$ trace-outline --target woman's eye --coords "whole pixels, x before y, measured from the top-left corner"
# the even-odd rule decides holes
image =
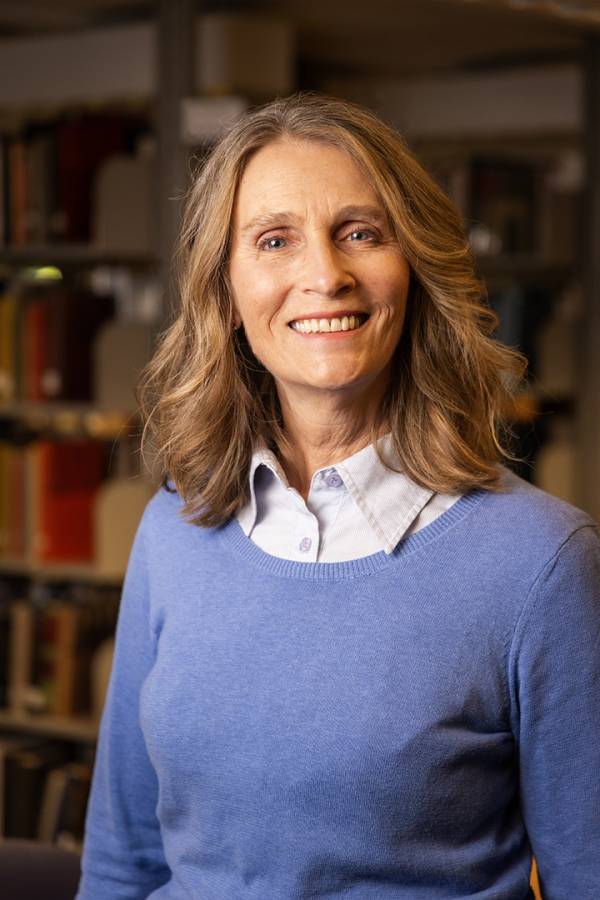
[[[277,250],[282,248],[285,244],[285,238],[280,236],[275,236],[273,237],[268,237],[264,239],[259,242],[259,249],[270,250]]]
[[[372,231],[365,229],[354,229],[349,235],[349,239],[353,241],[364,242],[365,239],[369,239],[375,237]]]

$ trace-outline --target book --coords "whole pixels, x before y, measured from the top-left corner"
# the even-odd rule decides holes
[[[150,326],[136,322],[111,319],[104,323],[95,336],[92,349],[93,371],[93,390],[96,406],[102,410],[118,410],[132,413],[137,407],[134,391],[141,371],[150,358],[152,347],[152,331]]]
[[[28,184],[25,215],[26,233],[27,243],[46,244],[50,237],[50,223],[56,207],[56,189],[53,175],[56,168],[56,146],[54,125],[45,122],[31,124],[26,130],[26,161]]]
[[[142,478],[111,477],[105,480],[99,488],[94,501],[94,556],[98,572],[112,576],[124,576],[128,558],[139,521],[146,505],[154,492],[154,487],[149,480]]]
[[[47,341],[47,336],[50,324],[50,310],[44,300],[44,296],[39,294],[31,296],[23,305],[22,312],[22,325],[20,355],[21,373],[21,383],[23,387],[23,399],[35,402],[41,402],[44,398],[41,384],[43,374],[46,367]]]
[[[93,374],[92,347],[96,334],[103,324],[115,315],[115,303],[112,295],[100,295],[59,282],[28,287],[21,295],[20,334],[19,354],[21,361],[19,381],[22,399],[37,402],[53,401],[90,402],[93,398]]]
[[[468,217],[472,224],[469,233],[475,252],[486,254],[516,254],[533,253],[539,250],[539,218],[538,214],[539,188],[538,166],[533,162],[481,156],[471,159],[469,170],[469,206]]]
[[[38,821],[37,836],[38,840],[54,844],[57,836],[62,804],[69,778],[68,770],[64,767],[52,769],[47,775],[41,799]]]
[[[103,442],[90,439],[70,439],[59,441],[38,440],[27,448],[28,520],[30,555],[33,560],[42,563],[56,562],[91,563],[94,558],[93,512],[95,496],[101,483],[106,476],[109,462],[110,447]]]
[[[0,405],[12,402],[16,397],[16,334],[17,299],[14,293],[5,291],[0,294]]]
[[[60,718],[79,717],[96,718],[110,669],[110,648],[108,642],[114,638],[121,589],[73,584],[68,587],[54,586],[37,587],[31,598],[13,601],[8,592],[0,598],[0,636],[3,642],[0,651],[0,690],[4,705],[18,716],[34,716],[41,713]]]
[[[22,446],[14,445],[9,458],[9,465],[8,476],[9,480],[8,495],[9,508],[7,553],[12,557],[18,559],[23,559],[26,553],[25,502],[25,454]]]
[[[9,160],[9,148],[10,140],[8,135],[4,134],[0,134],[0,247],[9,243],[9,232],[10,212],[9,208],[10,202],[10,183]]]
[[[93,189],[96,174],[103,162],[116,154],[130,154],[138,136],[149,129],[144,117],[131,113],[83,112],[68,112],[51,122],[32,119],[25,122],[17,133],[0,135],[0,239],[5,243],[20,247],[30,244],[44,244],[56,242],[86,242],[90,240],[94,198]]]
[[[53,841],[64,846],[75,843],[79,844],[83,841],[87,806],[89,796],[92,773],[92,766],[83,762],[70,762],[63,767],[63,778],[59,801],[54,822],[48,823],[53,831],[52,837]]]
[[[9,653],[11,625],[11,600],[8,590],[6,593],[0,592],[0,708],[4,708],[8,706],[10,667],[10,658]]]
[[[53,768],[68,761],[70,752],[62,744],[50,741],[39,741],[24,748],[16,748],[8,751],[4,757],[4,829],[5,837],[22,839],[35,839],[38,833],[40,808],[47,773]]]
[[[8,146],[9,181],[10,186],[9,209],[9,231],[11,243],[15,246],[22,246],[26,244],[27,237],[26,230],[27,179],[25,142],[23,136],[17,135],[12,138]]]
[[[89,673],[87,669],[88,662],[83,635],[85,624],[85,610],[73,603],[53,599],[39,613],[39,631],[35,649],[34,678],[44,699],[44,709],[47,713],[65,717],[87,712],[89,708]]]
[[[134,156],[122,154],[111,156],[102,163],[95,174],[92,191],[92,241],[93,245],[108,252],[115,251],[131,253],[151,254],[156,251],[157,241],[156,219],[152,202],[152,186],[156,183],[157,173],[156,159],[147,153]]]
[[[27,698],[32,676],[32,665],[35,630],[35,613],[32,604],[25,600],[17,600],[11,605],[10,614],[9,670],[8,689],[8,701],[11,711],[16,714],[23,714],[27,708]]]
[[[9,442],[0,440],[0,559],[7,554],[9,519],[10,512],[9,501],[9,483],[8,478],[10,454],[12,450],[12,446]]]
[[[5,764],[6,758],[12,755],[18,750],[29,748],[35,743],[35,739],[27,736],[10,736],[0,735],[0,839],[6,837],[5,828],[6,790]]]

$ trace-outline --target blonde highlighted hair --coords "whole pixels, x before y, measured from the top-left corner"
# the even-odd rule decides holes
[[[233,206],[237,187],[250,157],[259,149],[281,138],[325,142],[348,153],[364,172],[381,201],[412,273],[404,331],[394,356],[390,389],[372,425],[372,440],[376,440],[383,422],[391,430],[402,469],[415,481],[436,491],[462,492],[474,488],[499,490],[499,462],[508,457],[506,420],[514,390],[525,372],[525,357],[492,339],[497,317],[486,304],[483,284],[475,277],[473,261],[460,216],[449,199],[409,151],[401,136],[369,110],[340,99],[304,92],[255,108],[238,121],[203,161],[188,193],[177,256],[177,280],[179,303],[138,383],[137,397],[143,418],[142,453],[151,441],[154,477],[166,486],[169,479],[185,502],[182,514],[195,525],[222,525],[249,497],[248,473],[255,440],[261,439],[279,455],[287,444],[274,378],[253,355],[242,329],[234,331],[234,313],[228,271]]]

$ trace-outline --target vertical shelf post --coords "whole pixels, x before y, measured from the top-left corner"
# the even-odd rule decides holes
[[[157,92],[158,186],[159,257],[163,303],[163,318],[168,318],[175,300],[172,279],[172,259],[180,223],[183,197],[188,187],[189,177],[187,153],[181,139],[181,114],[182,100],[192,95],[194,87],[195,0],[159,0],[157,20],[158,27],[157,44],[158,53]]]
[[[584,305],[580,338],[580,386],[577,417],[577,442],[579,458],[577,468],[577,503],[592,515],[596,520],[600,522],[600,37],[589,35],[584,54],[584,133],[586,163],[585,218],[583,230],[582,276]]]

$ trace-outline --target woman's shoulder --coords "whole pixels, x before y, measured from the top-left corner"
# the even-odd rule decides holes
[[[587,512],[571,503],[557,497],[527,481],[505,467],[501,467],[501,489],[497,492],[490,493],[487,504],[483,504],[498,526],[516,542],[524,542],[531,547],[546,548],[550,551],[557,548],[574,534],[584,528],[590,528],[597,531],[597,524]]]
[[[148,537],[152,533],[170,534],[177,523],[186,524],[180,512],[184,506],[184,502],[172,481],[168,480],[155,489],[154,493],[150,496],[143,511],[140,522],[140,527]]]

